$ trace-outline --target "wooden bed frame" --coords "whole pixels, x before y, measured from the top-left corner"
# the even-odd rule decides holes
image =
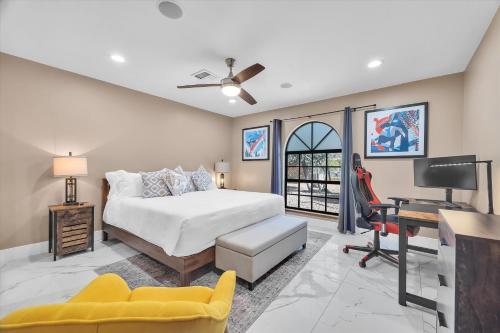
[[[143,239],[125,230],[108,224],[102,219],[103,240],[113,239],[117,239],[131,247],[145,254],[180,273],[178,286],[189,286],[191,281],[191,272],[215,261],[215,245],[199,253],[192,255],[179,257],[167,255],[162,248]],[[106,204],[110,188],[108,181],[102,178],[102,212],[104,212],[104,208]]]

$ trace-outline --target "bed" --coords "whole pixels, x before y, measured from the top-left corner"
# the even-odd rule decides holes
[[[177,271],[180,275],[179,286],[185,286],[190,284],[190,273],[199,268],[213,262],[215,258],[214,244],[217,237],[234,231],[276,215],[284,213],[284,202],[281,196],[271,194],[229,190],[222,190],[202,191],[187,193],[177,197],[171,196],[145,199],[140,197],[134,197],[108,200],[108,195],[110,188],[107,180],[103,179],[102,184],[103,230],[103,239],[115,238]]]

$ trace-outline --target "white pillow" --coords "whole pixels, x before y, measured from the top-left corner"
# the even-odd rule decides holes
[[[142,177],[137,173],[130,173],[123,170],[116,170],[118,171],[108,172],[105,175],[108,182],[110,186],[110,190],[108,195],[108,199],[116,198],[131,197],[138,197],[142,196],[143,188]]]
[[[105,173],[105,177],[107,180],[110,187],[108,194],[108,199],[111,199],[117,196],[119,192],[118,185],[119,180],[121,172],[122,173],[126,171],[122,170],[116,170],[118,171],[107,172]]]
[[[141,175],[138,173],[132,173],[126,172],[120,183],[120,195],[123,197],[138,197],[142,196],[143,190],[143,184]]]

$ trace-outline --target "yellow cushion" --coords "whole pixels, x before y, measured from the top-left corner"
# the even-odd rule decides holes
[[[125,282],[115,274],[106,274],[97,278],[66,304],[56,304],[32,307],[17,310],[3,318],[0,324],[0,331],[12,333],[51,332],[68,332],[75,333],[100,332],[138,332],[142,333],[149,332],[188,332],[193,333],[200,332],[224,332],[228,316],[230,312],[236,279],[235,271],[228,271],[223,274],[214,290],[204,287],[168,288],[159,288],[149,287],[139,288],[131,292]]]
[[[189,301],[205,303],[205,304],[209,303],[213,293],[213,289],[207,287],[197,286],[191,287],[170,288],[158,287],[141,287],[132,291],[129,301],[156,301],[160,302],[177,301]]]

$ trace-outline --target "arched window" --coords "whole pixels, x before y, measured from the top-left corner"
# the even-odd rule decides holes
[[[290,136],[287,143],[285,153],[286,157],[285,176],[286,187],[285,192],[285,200],[287,208],[338,215],[341,168],[341,140],[334,128],[322,122],[309,122],[298,127]]]

